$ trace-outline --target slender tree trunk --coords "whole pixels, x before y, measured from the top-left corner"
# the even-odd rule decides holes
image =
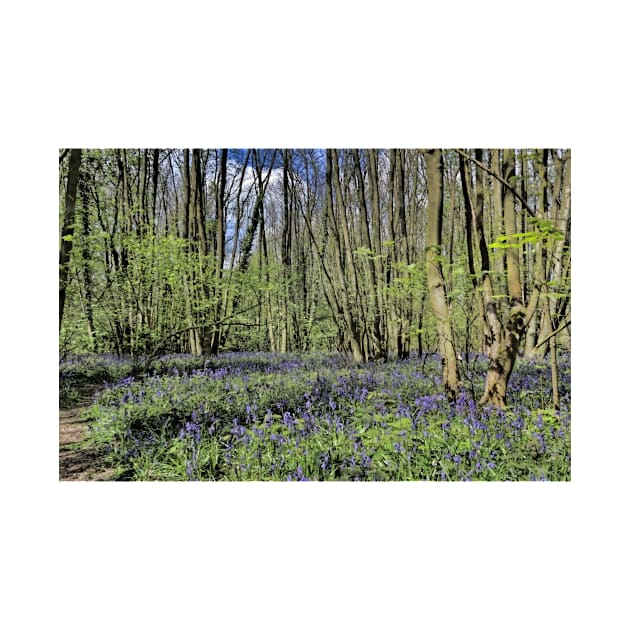
[[[539,164],[540,190],[539,195],[539,217],[549,217],[548,200],[548,180],[548,169],[549,149],[543,149],[541,158]],[[539,316],[539,328],[538,333],[540,338],[545,338],[549,336],[552,331],[551,310],[548,303],[549,299],[549,291],[545,291],[542,300],[543,304]],[[546,248],[543,248],[544,263],[546,270],[545,277],[550,280],[550,271],[546,268],[550,263],[553,264],[553,260],[549,261],[547,254]],[[553,194],[553,198],[556,199],[560,197],[560,177],[556,177]],[[546,356],[550,346],[546,342],[538,351],[538,357]]]
[[[371,217],[374,257],[374,264],[376,279],[376,302],[375,327],[378,326],[379,334],[379,341],[377,357],[387,359],[388,340],[387,335],[387,320],[385,303],[384,272],[383,273],[381,212],[379,196],[377,151],[371,148],[368,152],[368,178],[372,210]]]
[[[264,210],[264,203],[266,192],[277,154],[277,149],[272,152],[267,172],[264,179],[262,173],[263,165],[260,161],[258,151],[254,149],[252,153],[256,191],[256,197],[254,201],[250,220],[242,242],[238,264],[238,271],[243,275],[249,268],[250,260],[254,247],[254,241],[257,230],[259,230],[259,254],[267,260]],[[240,298],[239,294],[234,294],[231,299],[231,312],[237,312]],[[265,284],[269,285],[268,263],[265,263]],[[213,353],[218,352],[219,341],[215,339],[211,347],[216,349]],[[263,263],[261,258],[261,272]],[[225,235],[225,222],[223,229]],[[227,154],[226,156],[226,168],[227,166]]]
[[[195,355],[200,355],[202,351],[197,328],[197,321],[194,310],[195,300],[195,277],[192,257],[194,253],[195,227],[193,204],[193,191],[194,169],[191,171],[190,149],[183,149],[183,197],[182,214],[180,218],[181,236],[186,242],[185,254],[187,262],[188,271],[183,274],[183,285],[185,301],[185,315],[189,329],[188,333],[190,352]]]
[[[556,339],[556,335],[552,333],[549,340],[552,386],[552,399],[554,408],[557,412],[560,408],[559,401],[559,390],[558,375],[557,360]],[[546,305],[550,322],[551,320],[551,311],[549,301],[547,298]]]
[[[68,280],[68,267],[73,243],[76,201],[77,192],[81,159],[81,149],[72,149],[70,155],[67,185],[66,189],[64,221],[61,236],[59,263],[59,330],[61,331],[63,318]]]
[[[152,202],[150,207],[149,224],[149,229],[151,234],[154,234],[156,230],[156,221],[159,175],[159,165],[160,149],[153,149],[152,166]]]
[[[81,212],[82,226],[82,241],[83,245],[82,252],[82,272],[83,287],[85,291],[85,302],[84,307],[87,323],[89,343],[91,352],[95,350],[94,320],[93,313],[93,294],[91,264],[91,253],[89,245],[90,224],[89,217],[89,195],[87,177],[87,173],[78,179],[81,198],[82,214]]]
[[[339,171],[338,154],[336,149],[330,150],[332,170],[332,179],[334,187],[337,210],[337,224],[340,229],[342,240],[342,256],[343,264],[340,270],[349,270],[350,283],[346,285],[346,292],[350,292],[352,302],[349,301],[355,325],[365,322],[365,317],[358,279],[358,275],[349,227],[348,212],[346,200],[347,196],[343,194]],[[363,359],[367,357],[362,344],[361,343]],[[344,156],[344,166],[347,161],[347,156]]]
[[[146,191],[147,187],[148,161],[148,149],[143,149],[139,155],[138,191],[138,201],[139,207],[137,213],[137,222],[140,227],[139,233],[146,233],[149,228],[149,215],[147,205],[147,195]]]
[[[239,262],[239,271],[244,272],[248,269],[254,241],[255,234],[260,224],[260,218],[264,211],[263,205],[266,192],[270,177],[275,161],[276,151],[273,152],[268,170],[264,180],[262,176],[262,165],[259,161],[257,151],[253,150],[253,158],[257,189],[257,195],[253,205],[252,214],[246,233],[243,240]]]
[[[183,194],[182,215],[179,222],[180,224],[180,235],[183,239],[188,240],[190,236],[189,230],[190,218],[191,193],[190,174],[190,153],[189,149],[183,149],[183,185],[184,189]]]
[[[345,215],[338,176],[338,172],[335,168],[337,157],[336,150],[326,150],[326,205],[330,228],[333,233],[333,240],[336,258],[336,278],[339,288],[339,303],[341,307],[341,320],[343,324],[343,329],[348,338],[353,360],[358,363],[363,361],[364,357],[356,320],[349,297],[350,289],[346,280],[345,267],[346,262],[353,268],[352,254],[349,247],[348,236],[343,232],[348,230]],[[338,221],[335,215],[333,197],[333,180],[335,180],[335,187],[337,194],[337,212],[340,216]],[[344,238],[343,245],[339,231],[339,223]]]
[[[540,325],[544,326],[544,319],[537,309],[533,314],[525,333],[525,338],[523,356],[526,360],[532,360],[539,354],[536,348],[536,342]],[[540,178],[538,193],[539,215],[543,215],[547,206],[547,159],[546,150],[542,152],[542,161],[537,165]],[[532,285],[534,273],[534,259],[536,248],[531,244],[525,244],[525,260],[523,268],[525,295],[529,298],[528,288]],[[526,173],[529,166],[525,151],[521,151],[522,165],[522,197],[527,198]],[[523,211],[522,216],[522,231],[527,232],[526,215]],[[538,156],[538,150],[534,154]]]
[[[320,268],[324,277],[319,279],[325,299],[330,311],[333,315],[333,320],[338,332],[338,336],[342,337],[345,326],[345,320],[343,314],[343,309],[337,294],[338,292],[333,277],[334,271],[329,269],[326,261],[325,252],[325,248],[329,241],[329,206],[327,205],[322,218],[322,223],[323,231],[322,235],[321,246],[317,241],[312,224],[312,209],[305,213],[302,208],[302,213],[310,239],[312,248],[320,263]],[[334,253],[333,257],[336,264],[336,254],[338,250],[338,235],[334,230],[336,229],[333,223]],[[312,326],[312,320],[315,315],[316,306],[313,300],[310,306],[310,318]],[[332,204],[332,195],[328,199]],[[317,284],[314,280],[313,285]]]
[[[200,152],[200,149],[193,149],[192,156],[192,211],[195,228],[194,232],[198,250],[200,263],[200,271],[202,275],[205,270],[206,261],[205,259],[208,253],[208,247],[205,220],[205,209],[204,188],[205,180],[201,165],[202,160]],[[203,286],[208,288],[204,281]]]
[[[457,360],[447,301],[444,279],[441,264],[441,239],[443,215],[443,159],[441,150],[427,150],[424,154],[426,166],[428,194],[428,215],[425,258],[430,301],[437,321],[439,348],[442,364],[444,385],[447,396],[451,401],[457,398],[459,387],[459,378]]]
[[[482,349],[485,350],[491,335],[487,317],[485,312],[482,291],[475,267],[474,233],[476,228],[476,218],[483,215],[483,192],[480,177],[481,173],[479,167],[476,173],[476,196],[471,193],[472,185],[468,166],[461,152],[459,156],[460,164],[460,174],[462,191],[466,213],[466,238],[468,262],[468,269],[473,289],[474,299],[478,315],[482,324]],[[487,249],[485,253],[487,259]]]
[[[378,283],[376,271],[375,258],[369,226],[368,210],[363,177],[360,166],[360,158],[358,150],[353,150],[355,176],[359,206],[360,234],[360,244],[366,251],[365,265],[367,269],[367,279],[363,280],[367,284],[369,295],[369,303],[366,311],[369,321],[365,323],[368,328],[368,358],[383,359],[386,351],[379,313]]]
[[[525,344],[523,354],[523,358],[527,360],[534,360],[539,354],[536,348],[536,341],[538,337],[539,320],[538,311],[535,311],[525,334]]]
[[[210,293],[210,289],[207,277],[208,255],[208,241],[205,217],[205,177],[202,165],[204,161],[200,149],[193,149],[192,154],[191,177],[191,222],[194,227],[192,233],[194,238],[191,244],[193,249],[196,249],[197,268],[195,284],[199,302],[203,305],[202,315],[198,320],[199,329],[195,331],[197,336],[200,353],[208,352],[207,330]]]
[[[403,265],[397,272],[401,289],[398,301],[397,350],[397,356],[401,359],[408,358],[410,350],[410,338],[409,331],[410,327],[411,305],[409,289],[409,273],[407,268],[410,263],[409,241],[407,231],[407,224],[405,206],[405,175],[404,164],[405,156],[404,149],[392,149],[394,161],[393,168],[393,182],[392,191],[397,237],[395,244],[396,251],[396,261]]]
[[[521,270],[520,259],[521,248],[515,246],[506,248],[507,256],[507,271],[508,291],[511,308],[515,305],[523,306],[523,292],[520,274]],[[505,233],[508,238],[508,243],[512,243],[510,237],[518,232],[515,208],[515,199],[512,190],[506,187],[505,192],[503,205]],[[506,149],[504,153],[504,160],[505,166],[504,177],[508,182],[515,175],[514,152],[510,149]]]
[[[505,272],[506,264],[505,253],[503,249],[498,249],[493,252],[492,256],[494,260],[492,265],[495,272],[494,288],[501,297],[497,298],[496,305],[500,319],[504,322],[508,307],[508,303],[505,297],[507,294],[507,289],[505,281]],[[498,237],[502,234],[503,214],[503,189],[501,184],[497,179],[493,179],[492,184],[492,197],[491,212],[488,218],[488,232],[490,236],[490,242],[496,241]],[[501,150],[497,149],[493,149],[490,156],[491,162],[491,170],[501,173]]]
[[[570,166],[570,151],[563,158],[553,155],[554,170],[553,203],[554,211],[552,217],[554,227],[563,233],[564,237],[550,244],[548,251],[549,255],[549,268],[546,274],[548,286],[544,299],[549,302],[549,308],[544,308],[542,316],[543,322],[538,331],[538,340],[548,339],[558,325],[559,302],[562,303],[557,296],[558,292],[567,290],[563,286],[565,251],[568,251],[570,220],[570,193],[571,189]],[[551,350],[549,341],[540,342],[536,344],[535,356],[544,357]]]
[[[290,151],[285,149],[283,153],[283,217],[281,251],[282,275],[283,292],[282,293],[282,325],[280,341],[280,352],[287,353],[289,331],[289,311],[292,249],[292,206],[291,195],[289,189],[289,171]]]

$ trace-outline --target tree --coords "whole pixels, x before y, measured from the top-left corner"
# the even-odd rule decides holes
[[[448,399],[453,400],[457,397],[459,389],[459,379],[456,353],[441,262],[442,254],[443,192],[443,160],[442,151],[438,149],[424,151],[424,156],[426,167],[428,195],[427,216],[427,227],[425,259],[429,295],[431,303],[437,322],[437,330],[443,373],[444,386]]]
[[[210,354],[218,354],[222,334],[222,329],[218,322],[222,319],[224,312],[224,303],[223,270],[225,259],[226,205],[227,207],[226,193],[227,171],[228,149],[222,149],[218,177],[218,189],[216,195],[215,252],[215,272],[213,292],[214,306],[212,329],[210,340],[206,347]]]
[[[515,152],[511,149],[507,149],[501,153],[497,150],[492,152],[494,168],[486,167],[477,159],[459,150],[460,155],[481,166],[492,176],[495,193],[493,197],[494,215],[502,219],[502,233],[497,234],[495,242],[489,247],[505,253],[505,265],[502,255],[496,255],[494,268],[491,267],[482,216],[483,209],[470,201],[470,195],[464,195],[474,217],[481,260],[481,277],[486,337],[489,365],[484,390],[480,403],[505,408],[508,383],[515,363],[523,336],[534,316],[545,284],[545,261],[549,244],[560,237],[561,232],[546,218],[546,177],[544,169],[539,170],[541,181],[538,197],[538,209],[534,216],[529,218],[530,229],[522,230],[523,222],[518,220],[515,198],[521,203],[520,212],[531,214],[532,210],[525,198],[515,190]],[[527,303],[525,301],[525,288],[522,282],[522,253],[525,245],[533,247],[534,262]],[[493,288],[493,276],[502,279],[505,271],[508,306],[502,315],[498,303],[501,293],[497,295]],[[468,179],[463,176],[464,188]],[[520,177],[526,177],[523,169]]]
[[[72,249],[75,224],[75,214],[77,193],[81,160],[81,149],[71,149],[70,154],[68,176],[67,180],[65,200],[65,211],[61,236],[59,260],[59,329],[61,332],[65,305],[68,280],[69,262]]]
[[[161,350],[214,354],[226,349],[342,351],[356,362],[408,357],[412,351],[439,350],[444,360],[444,384],[450,398],[458,394],[457,350],[487,352],[491,362],[482,400],[505,406],[509,376],[525,335],[525,356],[553,356],[568,343],[570,325],[570,150],[540,149],[422,151],[411,149],[127,149],[60,150],[60,324],[77,351],[94,349],[141,356]]]
[[[407,289],[409,284],[409,268],[411,263],[405,202],[405,151],[401,149],[393,149],[389,151],[390,159],[390,198],[391,206],[389,222],[390,226],[392,278],[391,282],[393,314],[392,323],[393,333],[396,343],[396,351],[398,358],[408,358],[411,340],[410,329],[412,306],[410,293]]]
[[[336,150],[326,150],[326,207],[329,226],[332,232],[335,261],[335,283],[331,285],[337,305],[338,326],[343,332],[351,353],[352,359],[356,362],[361,362],[365,359],[360,338],[357,308],[358,304],[356,289],[357,283],[357,278],[349,235],[346,212],[339,178],[338,161],[338,155]]]

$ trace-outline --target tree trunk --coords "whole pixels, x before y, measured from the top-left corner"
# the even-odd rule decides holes
[[[428,211],[425,259],[430,300],[437,322],[439,349],[442,363],[444,386],[448,399],[453,401],[457,398],[459,387],[459,375],[445,287],[441,264],[441,238],[443,215],[443,159],[441,150],[426,150],[424,154],[426,166],[428,195]]]
[[[520,341],[533,315],[539,299],[541,285],[544,279],[544,264],[542,254],[542,241],[537,244],[537,257],[534,287],[527,308],[523,304],[520,274],[520,247],[515,242],[513,237],[517,232],[514,198],[512,191],[507,186],[503,204],[503,211],[505,235],[510,246],[507,249],[507,284],[510,303],[509,317],[501,335],[501,340],[497,347],[493,347],[489,357],[489,364],[484,391],[480,404],[488,404],[504,409],[506,405],[507,386],[518,355]],[[514,155],[512,150],[506,150],[504,178],[509,182],[511,175],[514,171]]]
[[[281,249],[282,277],[282,326],[280,340],[280,352],[286,353],[288,348],[289,329],[290,319],[290,310],[289,306],[290,300],[291,275],[292,253],[292,216],[293,212],[292,193],[289,189],[289,171],[290,151],[286,149],[283,152],[283,215]]]
[[[472,183],[468,166],[461,152],[459,156],[460,164],[460,176],[466,215],[466,237],[468,264],[468,269],[473,289],[475,303],[479,317],[482,323],[482,350],[487,350],[491,344],[491,332],[485,311],[482,290],[476,270],[474,260],[474,234],[477,230],[480,222],[477,217],[483,217],[483,193],[481,181],[481,169],[477,166],[476,177],[476,196],[472,191]],[[485,253],[485,270],[482,262],[482,275],[489,271],[486,248]],[[485,241],[479,245],[485,248]]]
[[[138,225],[140,226],[139,233],[146,233],[149,228],[149,216],[147,206],[146,192],[147,186],[148,162],[148,149],[144,149],[139,155],[138,193],[138,202],[139,206],[136,220]]]
[[[82,211],[81,215],[82,223],[82,241],[83,245],[82,252],[82,277],[85,293],[85,302],[84,307],[87,324],[90,350],[95,351],[94,319],[93,314],[93,293],[91,267],[91,254],[89,244],[90,225],[89,218],[89,199],[87,177],[85,174],[79,178],[79,186],[80,190]]]
[[[192,247],[197,250],[197,272],[195,281],[198,298],[203,308],[197,324],[201,327],[195,331],[201,354],[208,351],[207,331],[210,291],[207,278],[208,254],[208,241],[205,217],[205,172],[202,165],[204,161],[200,149],[193,149],[192,154],[191,177],[191,196],[192,200],[191,215],[191,221],[194,226]]]
[[[180,218],[180,235],[183,239],[188,240],[190,236],[189,230],[190,218],[191,193],[190,174],[190,154],[189,149],[183,149],[183,195],[182,214]]]
[[[347,262],[354,271],[345,214],[339,181],[336,150],[326,150],[326,206],[330,227],[333,233],[333,237],[336,265],[336,278],[338,285],[339,303],[341,307],[341,313],[334,314],[337,320],[342,322],[341,327],[347,336],[351,351],[353,361],[360,364],[364,359],[363,351],[358,331],[356,317],[350,301],[350,288],[346,280],[345,267]],[[337,196],[337,212],[339,219],[335,216],[333,196],[333,180]],[[340,239],[340,223],[344,241]]]
[[[387,359],[387,350],[388,346],[385,290],[382,257],[381,220],[381,211],[379,197],[377,151],[371,148],[368,152],[368,178],[372,208],[371,219],[375,275],[376,279],[375,330],[378,328],[379,341],[378,350],[375,354],[375,358]]]
[[[511,311],[510,317],[504,330],[503,337],[497,352],[492,354],[489,358],[489,365],[483,395],[479,404],[489,404],[502,409],[506,408],[506,400],[507,386],[518,354],[518,350],[522,334],[526,327],[526,313],[523,305],[515,305]]]
[[[376,275],[369,226],[368,212],[365,194],[363,175],[361,171],[359,150],[351,150],[353,161],[354,177],[357,193],[359,224],[359,242],[365,252],[358,262],[361,270],[361,278],[363,286],[367,285],[366,292],[369,297],[365,306],[365,327],[367,338],[365,354],[370,358],[380,355],[381,335],[378,319],[376,315],[377,298]]]
[[[67,185],[66,189],[64,221],[61,237],[59,260],[59,328],[61,332],[68,279],[68,268],[73,242],[75,216],[76,200],[81,160],[81,149],[72,149],[70,156]]]
[[[152,202],[150,207],[149,224],[149,233],[154,234],[156,230],[157,197],[158,195],[159,167],[159,159],[160,149],[153,149],[152,170]]]
[[[400,360],[408,358],[410,350],[410,321],[412,304],[409,289],[409,275],[408,266],[410,262],[410,257],[405,206],[405,187],[404,164],[405,156],[404,149],[393,149],[393,174],[392,201],[394,213],[394,219],[396,223],[395,256],[396,261],[401,265],[397,271],[397,275],[400,282],[400,294],[398,298],[397,319],[397,355]]]

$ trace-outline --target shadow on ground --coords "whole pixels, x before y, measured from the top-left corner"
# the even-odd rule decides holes
[[[66,481],[115,480],[115,471],[108,467],[104,460],[103,454],[96,449],[82,447],[81,443],[88,434],[88,425],[81,417],[82,412],[87,409],[93,400],[96,389],[91,387],[88,391],[84,391],[76,406],[60,409],[59,414],[59,481]]]

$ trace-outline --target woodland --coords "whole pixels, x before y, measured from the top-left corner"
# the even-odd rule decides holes
[[[90,393],[81,417],[90,430],[74,447],[104,460],[117,480],[401,480],[570,480],[571,150],[557,149],[60,149],[59,154],[59,408],[70,408]]]

